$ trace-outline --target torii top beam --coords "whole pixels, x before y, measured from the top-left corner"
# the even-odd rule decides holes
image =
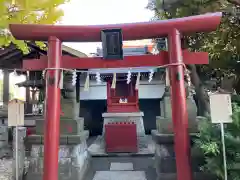
[[[61,25],[47,25],[25,24],[10,24],[10,30],[15,38],[21,40],[47,41],[50,36],[56,37],[63,42],[97,42],[101,41],[100,31],[104,29],[108,29],[121,28],[123,33],[123,40],[130,40],[149,39],[162,37],[167,36],[170,31],[174,28],[178,29],[181,33],[202,32],[211,31],[215,30],[220,23],[222,15],[222,13],[219,12],[215,13],[209,13],[207,14],[182,18],[167,20],[162,20],[149,22],[131,23],[124,24],[104,25],[77,26]]]

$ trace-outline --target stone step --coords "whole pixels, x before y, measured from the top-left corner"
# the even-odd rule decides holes
[[[92,180],[98,176],[98,172],[117,172],[122,174],[126,174],[126,173],[130,174],[134,174],[134,172],[141,172],[144,174],[145,178],[144,180],[156,180],[156,172],[154,166],[154,162],[153,157],[145,157],[141,156],[135,157],[131,157],[127,156],[129,157],[92,157],[91,160],[88,173],[86,175],[84,180]],[[119,178],[115,176],[116,177],[112,179],[115,180],[123,180],[121,179],[128,180],[134,180],[134,178],[130,177],[119,177]],[[111,175],[107,176],[106,175],[106,179],[111,180]],[[138,180],[142,180],[142,177],[140,176],[141,179],[135,179]]]
[[[144,171],[124,171],[124,173],[121,171],[97,171],[94,176],[93,180],[107,180],[105,179],[110,180],[147,180],[146,175]]]
[[[133,167],[133,163],[124,163],[114,162],[112,163],[111,163],[110,167],[110,171],[133,171],[134,170]]]

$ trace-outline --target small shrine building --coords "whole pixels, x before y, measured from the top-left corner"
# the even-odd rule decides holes
[[[80,113],[83,118],[84,116],[85,126],[89,131],[91,135],[98,135],[102,134],[104,122],[104,119],[109,118],[117,113],[129,113],[128,117],[132,115],[142,122],[142,127],[148,135],[151,131],[151,130],[156,129],[156,116],[160,116],[160,102],[165,90],[165,77],[164,79],[165,70],[154,67],[144,67],[142,68],[131,68],[131,70],[127,68],[111,69],[89,69],[89,86],[87,90],[85,89],[86,73],[81,74],[80,87]],[[143,44],[137,45],[132,44],[123,46],[123,54],[126,56],[137,55],[152,54],[154,49],[154,44],[152,43],[147,45]],[[111,88],[114,74],[116,72],[116,84],[115,88]],[[95,56],[102,57],[102,50],[98,48]],[[136,90],[136,84],[138,73],[140,74],[139,86]],[[96,75],[98,72],[100,77],[99,80],[102,82],[98,82]],[[140,131],[140,127],[138,127],[138,131]],[[151,76],[151,71],[154,71]]]

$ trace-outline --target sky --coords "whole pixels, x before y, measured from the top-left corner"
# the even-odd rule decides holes
[[[125,23],[138,22],[149,21],[153,17],[153,13],[145,8],[148,4],[148,0],[71,0],[70,2],[62,6],[64,12],[64,16],[62,19],[61,24],[68,25],[89,25],[108,24]],[[63,43],[66,45],[87,54],[96,52],[96,47],[101,47],[101,43]]]

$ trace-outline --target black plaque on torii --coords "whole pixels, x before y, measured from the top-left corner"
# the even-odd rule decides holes
[[[123,41],[122,30],[120,29],[107,29],[101,31],[101,37],[102,43],[103,57],[104,59],[115,60],[122,60],[123,58]]]

